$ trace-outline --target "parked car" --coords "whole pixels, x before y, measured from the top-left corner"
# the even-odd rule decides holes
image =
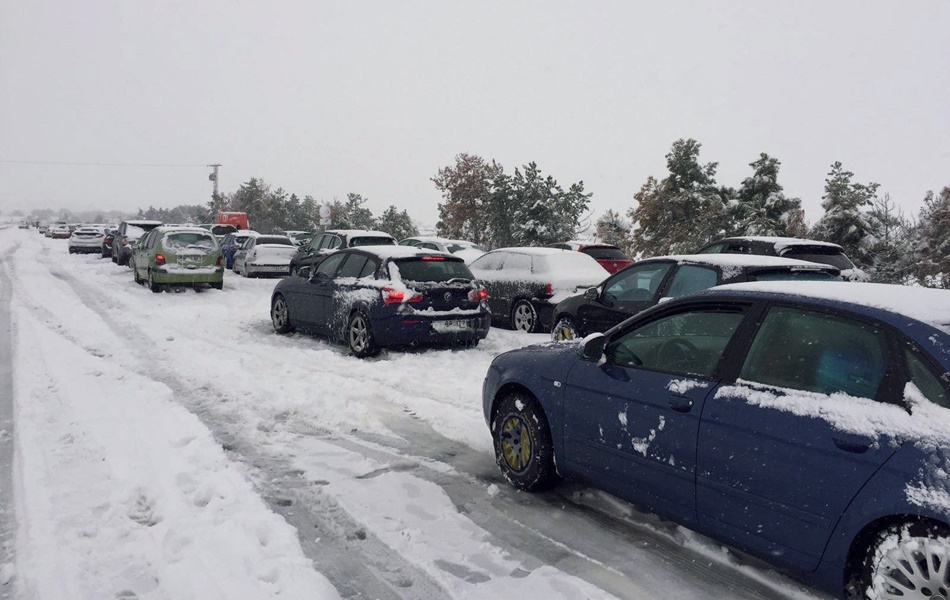
[[[950,302],[946,291],[866,283],[772,282],[726,285],[659,305],[583,342],[515,350],[494,358],[483,386],[483,407],[500,469],[510,483],[528,492],[550,488],[562,477],[575,477],[795,573],[837,596],[853,598],[945,598],[950,550],[950,432]]]
[[[554,309],[552,336],[555,341],[584,337],[591,333],[604,331],[663,300],[697,292],[718,285],[750,281],[794,280],[798,281],[813,280],[841,281],[840,272],[835,266],[770,256],[719,254],[701,254],[659,257],[639,261],[611,276],[598,286],[563,300]]]
[[[258,232],[250,230],[229,232],[220,243],[221,248],[225,259],[225,267],[229,269],[233,269],[233,262],[235,254],[240,247],[248,238],[259,235]]]
[[[313,269],[304,265],[297,276],[284,279],[275,286],[271,301],[271,315],[273,326],[278,333],[287,333],[298,328],[344,341],[356,357],[372,356],[387,346],[445,344],[474,346],[488,334],[491,316],[485,303],[486,294],[460,257],[413,248],[374,246],[344,249],[328,256]]]
[[[29,222],[25,221],[21,221],[18,226],[19,229],[29,229],[31,226]]]
[[[309,243],[311,239],[315,236],[314,232],[298,230],[287,230],[280,233],[290,238],[297,247]]]
[[[289,275],[290,262],[296,251],[296,246],[289,237],[280,235],[260,235],[247,238],[234,255],[233,271],[247,277],[255,277],[261,275],[275,275],[280,276]]]
[[[564,242],[549,244],[549,247],[558,248],[582,252],[592,257],[610,273],[615,273],[633,263],[633,260],[626,256],[620,248],[614,245],[601,243],[577,241]]]
[[[94,227],[84,226],[76,229],[71,234],[68,241],[68,250],[70,254],[77,253],[101,253],[102,241],[105,236],[105,230],[100,227]]]
[[[698,253],[706,254],[721,253],[777,256],[827,264],[838,268],[843,278],[849,281],[869,281],[868,275],[848,258],[840,245],[827,242],[795,238],[762,236],[747,236],[726,238],[708,244],[700,249]]]
[[[405,245],[443,252],[451,253],[461,257],[467,264],[471,264],[475,259],[489,251],[486,247],[464,240],[456,240],[432,236],[417,236],[400,240],[399,245]]]
[[[66,223],[61,224],[53,224],[47,231],[47,237],[55,239],[67,239],[71,236],[71,231]]]
[[[560,301],[582,289],[595,286],[608,276],[607,271],[592,258],[585,254],[560,249],[546,248],[512,247],[494,250],[473,261],[470,266],[473,274],[487,289],[493,322],[526,332],[547,331],[551,327],[554,308]]]
[[[113,262],[119,265],[129,265],[129,260],[132,255],[132,245],[147,232],[162,225],[162,221],[152,220],[130,220],[121,222],[113,238],[111,256]]]
[[[197,287],[207,285],[217,289],[223,289],[224,259],[217,241],[211,232],[199,227],[157,227],[148,232],[136,243],[130,264],[134,282],[147,285],[152,292],[160,292],[169,286],[182,286]]]
[[[365,246],[389,246],[397,244],[395,239],[390,235],[384,232],[367,230],[329,230],[316,236],[307,244],[299,247],[291,262],[291,275],[296,274],[302,266],[312,267],[323,259],[328,254],[347,248]]]

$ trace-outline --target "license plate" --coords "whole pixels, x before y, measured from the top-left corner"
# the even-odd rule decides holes
[[[441,333],[467,331],[471,329],[471,321],[466,319],[458,319],[456,320],[450,320],[436,321],[432,323],[432,326],[435,331]]]

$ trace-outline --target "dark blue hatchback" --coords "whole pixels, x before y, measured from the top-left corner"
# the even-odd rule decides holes
[[[314,267],[302,267],[297,275],[283,280],[275,287],[271,301],[271,319],[277,333],[287,333],[297,328],[345,341],[355,356],[364,357],[377,354],[382,347],[437,344],[474,346],[487,335],[490,325],[485,289],[478,285],[462,259],[451,255],[403,246],[370,246],[339,251],[328,256]]]
[[[492,433],[498,465],[510,483],[527,491],[545,490],[566,475],[580,479],[802,575],[809,582],[845,598],[950,598],[950,307],[950,292],[887,285],[777,282],[731,285],[664,303],[582,343],[558,343],[512,351],[494,359],[482,388],[485,416]]]

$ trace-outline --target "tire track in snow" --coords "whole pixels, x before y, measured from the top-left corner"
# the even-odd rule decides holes
[[[14,436],[12,358],[12,342],[13,334],[10,313],[10,305],[12,294],[12,278],[8,270],[13,255],[19,246],[17,243],[0,258],[0,600],[12,599],[14,571],[16,525],[13,486],[13,464]]]

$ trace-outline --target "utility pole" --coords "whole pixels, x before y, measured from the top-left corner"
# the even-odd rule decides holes
[[[215,200],[217,200],[218,192],[218,170],[221,164],[210,164],[209,167],[213,168],[213,172],[209,176],[209,180],[213,182],[213,196]]]

